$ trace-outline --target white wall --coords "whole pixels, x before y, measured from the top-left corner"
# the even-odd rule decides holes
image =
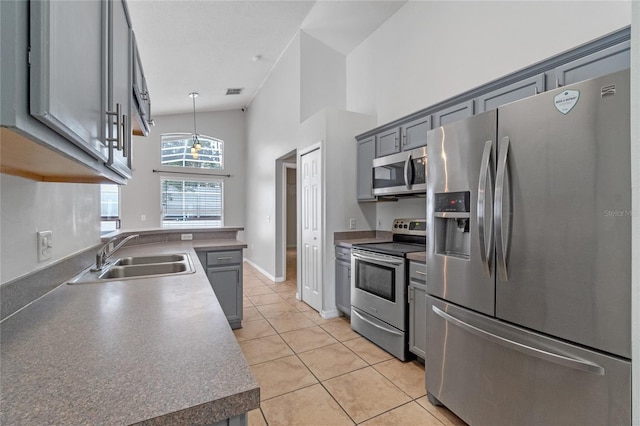
[[[347,109],[376,116],[379,124],[384,124],[586,42],[630,24],[630,2],[586,1],[519,1],[515,2],[469,1],[410,1],[347,56]]]
[[[0,207],[1,211],[0,222],[1,237],[0,254],[0,282],[4,283],[44,267],[52,263],[100,243],[100,206],[99,185],[87,184],[53,183],[38,182],[9,175],[0,174]],[[50,260],[38,263],[36,247],[36,232],[53,230],[53,243],[52,256]]]
[[[246,206],[246,240],[249,245],[244,256],[272,277],[276,276],[276,255],[275,250],[276,242],[276,173],[282,173],[276,169],[275,160],[296,149],[297,145],[297,131],[300,119],[300,40],[298,34],[291,43],[248,108],[247,119],[247,133]]]
[[[300,115],[302,122],[324,108],[331,107],[344,109],[346,104],[346,57],[340,53],[309,35],[301,30],[300,35]]]
[[[198,175],[182,175],[163,173],[153,173],[154,169],[175,171],[175,168],[160,167],[161,135],[165,133],[193,133],[193,114],[175,114],[177,115],[153,116],[156,123],[148,137],[133,137],[133,177],[126,186],[121,187],[121,216],[123,229],[133,229],[156,228],[161,226],[160,179],[166,177],[200,178]],[[239,110],[215,112],[198,112],[196,116],[198,134],[214,137],[224,141],[223,153],[224,157],[223,163],[224,169],[213,172],[219,174],[231,174],[229,178],[222,178],[224,187],[224,226],[245,226],[245,217],[246,120],[245,113]],[[142,215],[147,216],[145,221],[141,220]],[[185,93],[185,102],[190,101]]]

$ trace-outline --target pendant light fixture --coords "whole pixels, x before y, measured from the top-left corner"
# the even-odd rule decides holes
[[[201,149],[201,145],[198,136],[196,128],[196,116],[195,103],[195,99],[199,94],[196,92],[192,92],[188,94],[192,98],[193,104],[193,116],[194,128],[192,136],[193,143],[190,151],[193,159],[198,159],[198,153]]]

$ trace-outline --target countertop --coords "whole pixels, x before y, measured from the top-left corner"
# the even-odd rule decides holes
[[[1,424],[130,424],[142,422],[146,424],[208,424],[246,412],[259,406],[259,387],[240,349],[196,255],[195,249],[239,249],[247,246],[236,240],[194,241],[139,245],[119,250],[113,257],[175,253],[188,253],[197,271],[193,274],[78,285],[61,285],[1,322],[1,381],[2,403]]]
[[[426,263],[426,251],[422,252],[418,252],[408,253],[407,255],[407,259],[423,263]]]

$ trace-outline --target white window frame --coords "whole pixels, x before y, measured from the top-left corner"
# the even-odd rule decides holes
[[[224,226],[224,181],[220,179],[216,179],[205,177],[198,178],[186,177],[171,177],[165,176],[160,179],[161,219],[161,224],[162,228],[190,228],[194,227],[201,228],[218,228]],[[220,214],[219,219],[187,219],[165,220],[165,211],[167,208],[164,201],[165,196],[164,185],[165,181],[189,182],[200,183],[212,183],[220,185]],[[186,213],[183,206],[182,217],[188,217],[189,212]],[[182,202],[184,206],[184,196]],[[183,189],[182,194],[185,193]],[[192,212],[198,212],[196,210]]]

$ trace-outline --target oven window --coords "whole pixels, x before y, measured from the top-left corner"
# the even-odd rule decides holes
[[[355,263],[356,267],[355,287],[359,289],[375,295],[395,303],[396,295],[395,286],[396,288],[396,269],[392,267],[384,266],[360,260]]]

